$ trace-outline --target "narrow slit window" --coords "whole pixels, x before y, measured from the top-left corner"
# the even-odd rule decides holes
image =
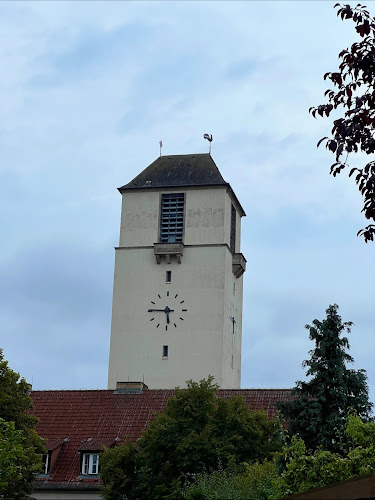
[[[166,271],[166,283],[171,283],[171,271]]]
[[[168,346],[166,345],[163,346],[163,352],[162,350],[163,356],[162,354],[163,359],[167,359],[168,357]]]
[[[235,253],[236,233],[236,210],[233,204],[232,203],[231,210],[231,223],[230,242],[230,249],[231,249],[233,253]]]
[[[161,202],[161,220],[160,243],[167,243],[182,242],[184,217],[184,193],[173,193],[169,194],[163,194]]]

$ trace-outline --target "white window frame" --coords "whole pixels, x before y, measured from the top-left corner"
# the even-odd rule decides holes
[[[99,453],[95,452],[97,453],[83,453],[82,458],[82,475],[98,475],[99,473]]]
[[[47,453],[43,454],[42,455],[42,460],[43,470],[42,474],[47,475],[49,474],[50,470],[50,464],[51,454],[48,450]]]

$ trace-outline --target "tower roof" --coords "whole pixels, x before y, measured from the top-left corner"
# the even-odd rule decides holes
[[[210,154],[188,154],[186,155],[171,155],[159,157],[129,183],[119,188],[120,192],[130,189],[138,189],[148,187],[173,187],[188,186],[227,185]]]
[[[220,186],[226,186],[233,194],[244,215],[246,215],[242,208],[229,183],[225,181],[210,154],[197,154],[175,155],[161,156],[152,163],[132,180],[127,184],[119,188],[120,193],[137,189],[158,188]]]

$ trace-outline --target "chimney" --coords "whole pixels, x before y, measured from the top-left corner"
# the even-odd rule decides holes
[[[148,389],[148,386],[142,382],[133,382],[127,381],[129,382],[117,382],[116,384],[116,388],[114,392],[117,394],[139,394]]]

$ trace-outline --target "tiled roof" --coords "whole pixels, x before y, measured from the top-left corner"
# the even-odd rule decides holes
[[[86,483],[89,488],[98,483],[99,479],[85,479],[80,476],[80,450],[100,450],[105,446],[109,447],[128,439],[135,440],[140,437],[155,414],[163,411],[169,398],[174,395],[174,390],[146,390],[138,394],[116,393],[111,390],[89,390],[63,391],[33,391],[31,395],[34,405],[32,412],[39,418],[36,430],[41,437],[48,439],[47,448],[51,450],[61,446],[49,476],[40,478],[39,485],[49,487],[53,485],[66,486],[81,486]],[[263,409],[271,419],[276,416],[275,403],[291,399],[291,389],[241,389],[239,390],[218,390],[218,396],[228,398],[238,395],[242,396],[246,405],[255,410]]]
[[[189,154],[185,155],[178,155],[162,156],[158,158],[145,169],[130,182],[118,189],[121,193],[126,190],[140,189],[150,187],[154,187],[158,188],[163,187],[196,186],[219,185],[226,186],[227,184],[223,178],[210,154]]]

